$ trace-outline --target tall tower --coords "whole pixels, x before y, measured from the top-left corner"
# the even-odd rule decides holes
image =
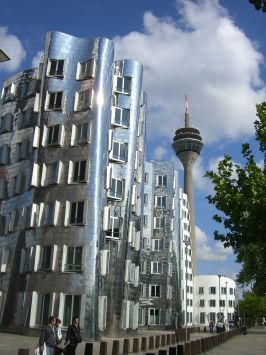
[[[174,137],[172,146],[175,152],[182,164],[184,168],[184,192],[187,193],[190,211],[191,244],[192,254],[192,268],[193,274],[195,274],[196,268],[196,256],[195,233],[195,221],[194,204],[193,181],[193,167],[198,157],[203,146],[202,138],[198,129],[190,127],[188,107],[188,98],[186,95],[185,127],[177,130]]]

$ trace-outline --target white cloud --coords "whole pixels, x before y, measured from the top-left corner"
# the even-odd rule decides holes
[[[188,93],[191,118],[191,123],[200,129],[205,143],[213,143],[226,138],[235,139],[245,135],[253,134],[253,122],[256,116],[255,109],[255,103],[263,100],[266,92],[265,87],[261,80],[259,67],[263,60],[263,56],[251,41],[233,21],[216,0],[179,0],[178,5],[180,16],[176,22],[173,18],[158,18],[149,12],[145,13],[143,18],[144,26],[143,32],[132,32],[122,37],[114,38],[116,46],[116,58],[129,58],[139,60],[144,66],[144,86],[148,94],[148,100],[150,112],[148,116],[148,138],[156,140],[160,137],[172,140],[175,129],[183,125],[184,109],[184,95]]]
[[[33,68],[37,68],[39,64],[40,60],[44,53],[42,52],[44,51],[38,51],[34,57],[33,56],[32,62],[32,66]]]
[[[232,254],[232,250],[229,246],[229,248],[224,248],[222,243],[220,242],[216,242],[210,243],[210,239],[206,234],[206,233],[196,226],[196,238],[197,258],[198,260],[209,261],[209,262],[214,261],[221,261],[226,260],[228,255]]]
[[[153,152],[154,158],[156,160],[161,160],[167,155],[168,151],[165,147],[161,146],[157,146],[154,150],[154,154]]]
[[[17,70],[20,66],[22,61],[26,56],[26,52],[24,48],[23,47],[22,43],[18,37],[9,33],[8,32],[8,28],[6,27],[0,27],[0,47],[8,56],[11,60],[6,62],[1,63],[0,68],[0,70],[12,71]]]

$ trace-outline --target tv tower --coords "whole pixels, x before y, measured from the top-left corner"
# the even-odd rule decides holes
[[[184,168],[184,192],[187,194],[188,198],[190,213],[190,233],[191,239],[192,261],[192,270],[194,275],[196,271],[196,252],[195,229],[195,218],[194,203],[193,180],[193,168],[194,164],[199,156],[203,145],[199,130],[190,126],[190,119],[188,109],[188,97],[186,94],[185,99],[186,103],[185,118],[185,127],[180,129],[176,130],[172,145],[172,149],[173,148],[177,156],[181,162]]]

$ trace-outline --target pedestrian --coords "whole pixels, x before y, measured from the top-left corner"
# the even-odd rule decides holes
[[[56,332],[55,328],[56,318],[55,316],[50,316],[48,320],[48,325],[45,325],[42,329],[39,340],[39,345],[40,353],[42,354],[44,350],[44,347],[46,347],[46,355],[53,355],[54,353],[54,349],[57,343],[57,339]]]
[[[69,326],[67,331],[65,344],[67,344],[66,349],[65,347],[64,354],[67,355],[75,355],[75,353],[78,343],[80,343],[82,342],[82,338],[80,332],[79,319],[78,317],[74,317],[72,321],[72,324]]]
[[[57,343],[56,345],[54,354],[59,354],[63,352],[64,350],[64,349],[61,344],[62,342],[62,332],[60,324],[61,324],[61,321],[58,317],[56,320],[55,327],[57,339]]]
[[[209,325],[210,333],[213,333],[214,324],[212,320],[209,322]]]

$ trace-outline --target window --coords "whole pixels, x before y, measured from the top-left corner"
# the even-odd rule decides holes
[[[112,120],[111,120],[113,125],[120,126],[126,128],[130,127],[129,126],[130,120],[130,110],[117,107],[113,107],[112,110]]]
[[[210,301],[209,299],[209,306],[212,307],[216,307],[216,300],[211,299]]]
[[[148,216],[146,215],[144,215],[144,219],[143,222],[145,229],[147,226],[148,220]]]
[[[233,301],[231,300],[227,301],[229,302],[229,307],[233,307]]]
[[[20,266],[20,271],[21,273],[26,272],[32,271],[33,267],[33,262],[34,252],[33,254],[34,248],[32,247],[28,247],[30,248],[22,249],[21,255]]]
[[[119,230],[120,222],[119,218],[114,216],[110,216],[109,223],[109,228],[110,229],[106,230],[106,237],[110,237],[115,239],[119,238]]]
[[[78,224],[84,224],[84,201],[79,201],[81,202],[77,202],[71,203],[70,210],[70,215],[69,224],[77,225]]]
[[[63,326],[69,326],[71,323],[74,316],[80,318],[81,298],[81,296],[79,295],[65,295],[64,305],[63,320]]]
[[[235,293],[233,291],[235,290],[232,288],[229,289],[230,295],[233,295]]]
[[[210,321],[213,321],[215,324],[216,320],[216,313],[214,312],[210,312],[209,315]]]
[[[69,183],[74,182],[74,183],[78,183],[87,181],[86,176],[86,169],[87,161],[85,160],[81,161],[73,162],[69,162]]]
[[[147,184],[149,179],[149,175],[150,174],[146,173],[144,175],[144,183]]]
[[[127,77],[118,77],[120,76],[116,77],[116,83],[114,91],[124,94],[126,94],[130,95],[131,89],[131,78]]]
[[[112,178],[111,181],[111,188],[109,192],[108,197],[110,197],[116,199],[121,200],[123,195],[123,180],[118,179],[116,178]]]
[[[156,186],[159,187],[166,187],[167,185],[167,175],[157,175],[156,178]]]
[[[82,258],[83,248],[81,247],[67,247],[66,263],[64,267],[64,271],[75,271],[75,272],[83,270],[82,269]]]
[[[205,300],[200,300],[200,307],[204,307],[205,305]]]
[[[3,89],[2,100],[3,103],[7,102],[12,101],[15,99],[16,91],[16,87],[14,83],[11,84]]]
[[[154,261],[152,261],[151,264],[151,273],[154,274],[161,274],[163,270],[163,266],[162,262]]]
[[[48,134],[47,145],[56,145],[60,143],[60,125],[55,125],[48,128]]]
[[[24,140],[18,143],[17,142],[16,149],[16,157],[17,161],[19,161],[24,160],[28,158],[29,154],[30,143],[28,139],[24,139]]]
[[[34,112],[32,107],[31,107],[22,112],[22,113],[19,119],[18,124],[18,129],[21,129],[29,127],[34,125],[35,124],[35,120],[36,116]]]
[[[210,287],[210,289],[209,293],[212,294],[216,294],[216,287]]]
[[[2,178],[0,178],[0,200],[3,200],[7,198],[7,181]]]
[[[154,229],[164,229],[165,227],[165,217],[154,217]]]
[[[10,149],[8,146],[9,145],[4,145],[0,147],[0,165],[7,165],[9,163],[9,159]]]
[[[145,274],[146,274],[146,263],[147,265],[146,261],[141,260],[140,263],[140,273]]]
[[[166,206],[166,196],[155,196],[155,207],[161,208],[165,208]]]
[[[83,111],[91,108],[92,106],[93,95],[93,91],[91,88],[86,90],[78,92],[76,95],[75,103],[75,107],[74,110],[77,111]]]
[[[58,184],[60,180],[60,175],[62,164],[62,162],[61,161],[57,161],[47,165],[43,164],[42,171],[41,185],[43,186],[47,185]]]
[[[162,239],[154,239],[152,240],[153,250],[156,251],[162,251],[164,248],[164,240]]]
[[[146,193],[144,193],[144,204],[147,205],[148,203],[148,194]]]
[[[149,325],[159,325],[159,316],[160,312],[159,309],[151,308],[149,308],[149,320],[148,318]]]
[[[9,133],[7,132],[12,132],[13,122],[13,115],[11,113],[7,113],[7,114],[1,117],[0,120],[0,134]]]
[[[47,110],[61,110],[62,108],[62,103],[63,93],[62,91],[59,91],[55,92],[48,92],[47,94],[45,108]]]
[[[160,298],[160,286],[158,285],[150,285],[150,295],[148,296],[156,298]]]
[[[71,145],[80,144],[85,144],[89,143],[90,136],[90,132],[89,127],[90,127],[88,122],[86,122],[81,124],[75,125],[73,125],[72,128]]]
[[[78,63],[77,78],[79,80],[87,79],[96,77],[95,76],[96,66],[96,62],[94,58],[92,58],[80,63]]]
[[[114,140],[111,154],[111,159],[114,160],[122,162],[126,162],[127,158],[127,144],[121,142],[115,141]]]
[[[44,225],[57,225],[58,214],[59,210],[60,202],[58,201],[51,201],[53,202],[46,203],[44,206],[44,211],[42,223]]]
[[[50,311],[51,295],[49,294],[38,294],[37,306],[36,321],[36,325],[42,326],[43,325],[47,325],[48,323],[48,318],[50,315]]]
[[[225,300],[220,300],[219,304],[221,308],[222,307],[225,307]]]
[[[227,292],[227,291],[226,287],[221,287],[221,294],[226,294]]]
[[[42,270],[50,270],[52,266],[53,250],[53,246],[46,246],[41,249],[40,262],[39,269]]]
[[[205,324],[205,313],[204,312],[200,312],[200,324]]]
[[[64,71],[64,60],[62,59],[50,59],[48,65],[47,75],[50,76],[52,76],[63,77]]]

